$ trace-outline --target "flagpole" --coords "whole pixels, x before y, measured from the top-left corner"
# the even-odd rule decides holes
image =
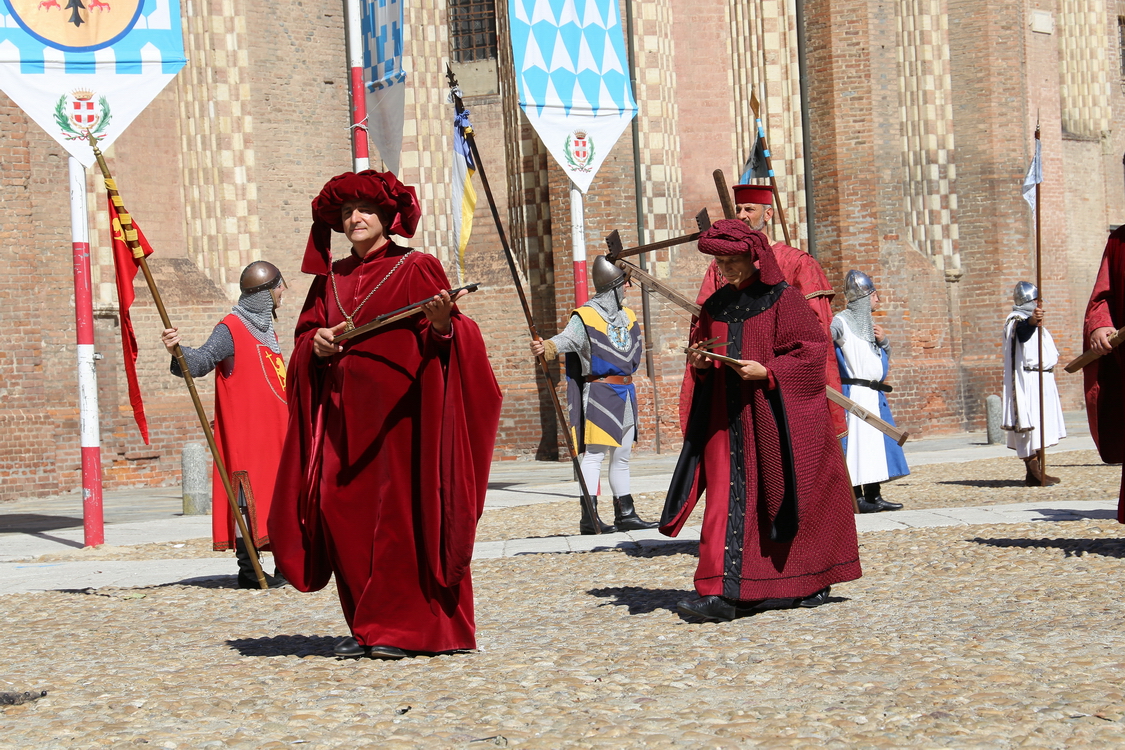
[[[173,352],[190,395],[224,487],[235,523],[244,540],[260,588],[265,589],[269,587],[261,567],[256,547],[237,502],[227,469],[220,453],[207,415],[200,398],[181,347],[176,343]],[[149,268],[145,254],[138,240],[137,233],[119,195],[107,164],[94,136],[88,133],[87,136],[104,179],[107,192],[117,211],[125,241],[144,276],[164,329],[173,328],[154,278]]]
[[[478,150],[471,124],[464,128],[466,141],[474,158],[478,174],[485,192],[511,276],[523,310],[530,335],[534,341],[541,341],[516,266],[513,254],[490,187],[484,165]],[[551,398],[559,423],[563,427],[567,448],[582,496],[581,501],[588,514],[595,533],[601,534],[601,523],[594,500],[587,486],[567,423],[567,419],[556,391],[545,356],[541,353],[536,358],[546,382],[546,388]],[[453,71],[447,65],[447,76],[454,105],[458,114],[465,110]],[[578,189],[571,183],[572,193]]]
[[[781,224],[786,245],[792,246],[788,226],[786,221],[780,193],[777,184],[774,170],[772,166],[772,160],[763,123],[759,114],[759,101],[756,96],[756,92],[752,90],[750,103],[754,114],[757,128],[758,138],[761,143],[767,167],[770,184],[774,195],[775,211]]]
[[[574,274],[575,294],[575,307],[579,307],[588,302],[585,228],[584,221],[584,198],[581,190],[571,181],[569,187],[572,239],[572,254]]]
[[[93,314],[90,250],[88,223],[86,174],[85,169],[73,155],[68,158],[75,299],[76,335],[82,483],[83,487],[83,514],[84,546],[91,547],[104,544],[103,490],[101,472],[100,435]]]
[[[1045,458],[1045,419],[1043,377],[1043,347],[1042,320],[1037,333],[1037,341],[1039,422],[1040,447],[1038,451],[1041,476],[1041,486],[1047,486],[1047,478]],[[1043,289],[1042,284],[1041,231],[1041,215],[1040,182],[1036,180],[1035,187],[1035,223],[1036,273],[1036,286],[1038,291],[1037,308],[1042,308]],[[1037,117],[1035,136],[1037,151],[1041,150],[1040,125]]]
[[[346,42],[346,51],[348,60],[351,109],[351,125],[353,149],[353,171],[358,172],[370,168],[370,163],[366,116],[365,89],[363,71],[363,49],[361,0],[344,0],[344,18]]]

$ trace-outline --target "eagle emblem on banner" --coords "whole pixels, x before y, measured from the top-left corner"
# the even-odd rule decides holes
[[[55,48],[78,51],[89,51],[112,45],[131,30],[140,16],[144,0],[5,0],[14,18],[20,27],[34,38]]]

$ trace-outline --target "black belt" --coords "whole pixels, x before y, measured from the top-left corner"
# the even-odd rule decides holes
[[[866,387],[881,392],[892,392],[893,388],[888,384],[876,381],[852,378],[841,378],[841,383],[845,385],[857,385]]]
[[[1046,373],[1053,373],[1054,366],[1046,368],[1036,368],[1038,367],[1024,365],[1022,370],[1029,372],[1035,372],[1040,371]]]

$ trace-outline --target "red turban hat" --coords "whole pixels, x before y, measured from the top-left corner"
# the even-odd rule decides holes
[[[732,187],[734,200],[738,204],[751,204],[772,205],[773,201],[773,192],[771,187],[767,185],[738,184]]]
[[[348,172],[329,179],[311,205],[313,221],[302,266],[302,272],[322,275],[328,273],[330,263],[331,231],[344,232],[340,208],[349,201],[369,201],[379,208],[385,222],[389,222],[386,232],[409,238],[415,234],[421,213],[414,187],[404,185],[390,172],[381,173],[373,170],[364,170],[357,173]]]
[[[702,253],[714,256],[728,256],[749,254],[756,263],[763,283],[773,285],[785,280],[778,266],[771,246],[767,237],[761,232],[751,229],[739,220],[726,219],[717,221],[700,235],[698,242],[698,250]]]

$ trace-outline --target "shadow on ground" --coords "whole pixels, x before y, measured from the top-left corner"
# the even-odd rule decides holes
[[[333,647],[342,636],[298,635],[283,635],[259,638],[227,639],[226,644],[244,656],[257,656],[261,657],[278,656],[295,656],[299,657],[312,656],[334,657]]]
[[[622,545],[619,549],[631,557],[651,558],[683,554],[698,557],[699,553],[699,541],[681,541],[645,540],[633,545]]]
[[[695,596],[694,591],[688,591],[680,589],[654,589],[632,586],[624,587],[611,587],[588,590],[588,593],[596,597],[613,599],[599,606],[625,606],[632,615],[649,613],[659,610],[665,610],[676,613],[676,603],[686,598],[689,599]]]
[[[59,516],[31,513],[13,513],[11,514],[0,514],[0,533],[11,533],[15,532],[26,533],[39,532],[70,528],[82,528],[84,519],[67,516]]]
[[[991,479],[970,479],[968,480],[949,480],[936,482],[936,484],[945,485],[953,485],[966,486],[980,488],[998,488],[1021,487],[1027,486],[1024,480]]]
[[[1050,549],[1052,548],[1062,550],[1065,557],[1077,557],[1080,553],[1101,555],[1106,557],[1125,558],[1125,539],[1098,539],[1076,538],[1034,539],[1006,538],[982,538],[978,537],[968,540],[979,544],[1001,548]]]

